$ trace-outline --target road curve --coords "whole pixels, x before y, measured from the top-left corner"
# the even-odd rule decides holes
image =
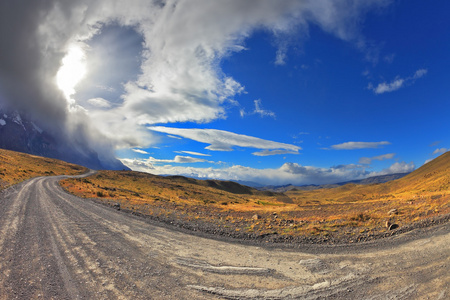
[[[0,192],[0,299],[285,299],[449,299],[450,230],[448,223],[431,229],[428,235],[402,243],[390,243],[388,247],[362,247],[358,250],[318,251],[287,250],[243,245],[199,237],[155,225],[144,219],[67,194],[58,185],[59,176],[35,178]]]

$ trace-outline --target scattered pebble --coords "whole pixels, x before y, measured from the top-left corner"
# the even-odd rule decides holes
[[[388,213],[388,215],[397,215],[398,214],[398,210],[395,208],[393,209],[391,209]]]

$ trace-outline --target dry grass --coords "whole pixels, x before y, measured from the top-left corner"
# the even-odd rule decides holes
[[[12,185],[34,177],[42,176],[63,175],[63,174],[70,175],[82,174],[88,170],[86,168],[76,165],[64,162],[59,160],[36,156],[23,153],[0,149],[0,190]]]
[[[426,219],[450,213],[450,151],[403,178],[383,184],[365,185],[349,184],[338,188],[309,191],[290,191],[283,194],[260,191],[231,182],[211,180],[202,181],[178,176],[162,177],[144,173],[125,171],[102,171],[88,178],[62,180],[61,185],[70,192],[84,198],[94,198],[109,204],[120,203],[122,208],[168,220],[176,220],[184,222],[203,222],[231,231],[264,235],[276,232],[281,235],[292,236],[344,236],[371,235],[386,231],[386,222],[394,223],[402,226]],[[0,149],[0,189],[37,176],[59,175],[64,174],[72,175],[86,172],[86,168],[56,160]],[[397,209],[395,213],[387,213],[393,209]]]
[[[259,234],[277,233],[282,235],[303,236],[342,236],[371,235],[386,231],[386,221],[401,226],[429,218],[450,213],[450,152],[440,157],[401,179],[383,184],[365,185],[349,184],[338,188],[309,191],[292,191],[281,194],[259,191],[233,183],[216,181],[203,181],[182,177],[163,177],[142,173],[127,171],[102,171],[95,175],[84,179],[67,179],[61,183],[64,188],[72,193],[85,198],[96,198],[106,203],[120,203],[122,208],[161,218],[189,221],[202,221],[229,230]],[[391,209],[396,209],[395,213],[388,214]]]

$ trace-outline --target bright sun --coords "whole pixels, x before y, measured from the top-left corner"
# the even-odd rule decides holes
[[[75,87],[80,80],[84,77],[86,73],[85,54],[81,47],[77,45],[71,45],[67,54],[62,61],[62,65],[59,70],[57,74],[57,83],[58,87],[62,90],[68,100],[70,100],[71,95],[75,94]]]

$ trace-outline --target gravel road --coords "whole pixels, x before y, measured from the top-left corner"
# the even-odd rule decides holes
[[[67,194],[58,185],[59,176],[35,178],[0,192],[0,299],[290,299],[450,299],[450,227],[448,223],[430,228],[420,233],[413,232],[374,243],[356,246],[308,246],[290,249],[273,246],[257,246],[217,240],[193,235],[153,223],[146,219]]]

